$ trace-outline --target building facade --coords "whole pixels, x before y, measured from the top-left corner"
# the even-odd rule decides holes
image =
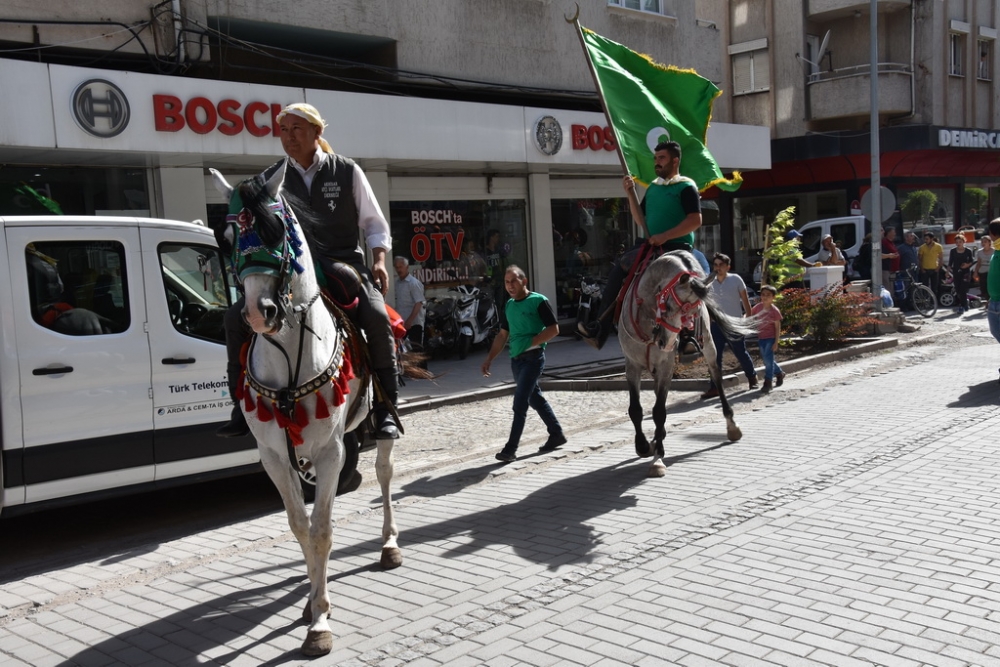
[[[748,173],[741,191],[718,199],[741,273],[750,273],[762,245],[765,226],[786,206],[797,206],[799,222],[859,213],[871,180],[870,121],[871,103],[870,0],[732,0],[722,24],[727,63],[722,84],[729,120],[737,124],[767,125],[771,130],[771,169]],[[998,3],[994,0],[877,0],[877,62],[881,184],[893,194],[895,205],[885,212],[885,224],[905,229],[930,227],[942,235],[968,225],[979,229],[1000,213],[1000,118],[998,114],[997,55]]]
[[[224,204],[211,186],[206,169],[216,167],[232,181],[258,172],[282,156],[274,116],[284,104],[305,100],[316,106],[330,124],[324,135],[336,150],[362,164],[393,230],[394,252],[415,262],[414,273],[432,290],[489,277],[497,264],[518,263],[527,270],[533,287],[554,299],[568,316],[578,274],[604,274],[619,247],[629,245],[635,233],[622,192],[622,171],[575,29],[561,4],[545,0],[501,0],[483,5],[462,0],[389,2],[362,0],[305,0],[267,5],[235,0],[144,2],[108,0],[97,13],[88,3],[9,0],[0,9],[0,80],[9,94],[0,99],[0,205],[4,214],[30,213],[52,200],[68,214],[108,213],[206,220],[224,214]],[[696,70],[717,83],[723,79],[722,13],[725,3],[676,0],[591,0],[580,3],[579,23],[662,62]],[[724,105],[716,111],[707,142],[724,171],[769,168],[769,129],[730,123]],[[717,210],[709,203],[701,246],[714,251],[722,236]]]

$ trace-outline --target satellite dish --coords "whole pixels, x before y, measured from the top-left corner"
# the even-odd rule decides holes
[[[831,31],[827,30],[821,42],[816,59],[815,60],[817,64],[822,62],[828,47],[829,41],[831,35]]]

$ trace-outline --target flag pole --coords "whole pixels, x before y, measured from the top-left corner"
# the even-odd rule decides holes
[[[629,170],[626,163],[621,144],[615,127],[611,120],[610,114],[604,97],[604,93],[583,36],[582,27],[578,21],[580,10],[579,4],[575,2],[576,6],[576,12],[572,18],[563,15],[566,22],[571,23],[575,26],[577,35],[585,55],[589,70],[593,78],[600,102],[608,125],[615,134],[616,153],[618,156],[623,173],[623,175],[629,175]]]

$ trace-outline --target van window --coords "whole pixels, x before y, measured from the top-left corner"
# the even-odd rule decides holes
[[[803,257],[809,257],[818,253],[820,249],[820,243],[823,235],[822,228],[817,226],[808,228],[802,231],[802,235],[799,246]]]
[[[32,318],[41,326],[63,334],[76,336],[120,333],[129,328],[131,318],[124,249],[121,243],[114,241],[48,241],[27,244],[25,251],[29,296]]]
[[[839,224],[832,225],[830,233],[832,236],[836,245],[846,252],[849,249],[854,247],[859,241],[857,237],[857,225],[853,223]]]
[[[191,246],[175,244],[162,244],[159,248],[159,256],[166,297],[171,320],[175,329],[183,334],[225,343],[224,316],[226,311],[234,299],[226,280],[223,261],[218,250],[209,246]]]

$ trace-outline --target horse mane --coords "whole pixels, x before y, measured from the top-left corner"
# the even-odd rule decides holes
[[[244,206],[249,210],[255,221],[254,227],[261,241],[268,247],[276,247],[285,236],[285,228],[284,223],[279,214],[270,209],[271,200],[266,188],[264,178],[258,175],[241,182],[238,186],[238,191]]]

